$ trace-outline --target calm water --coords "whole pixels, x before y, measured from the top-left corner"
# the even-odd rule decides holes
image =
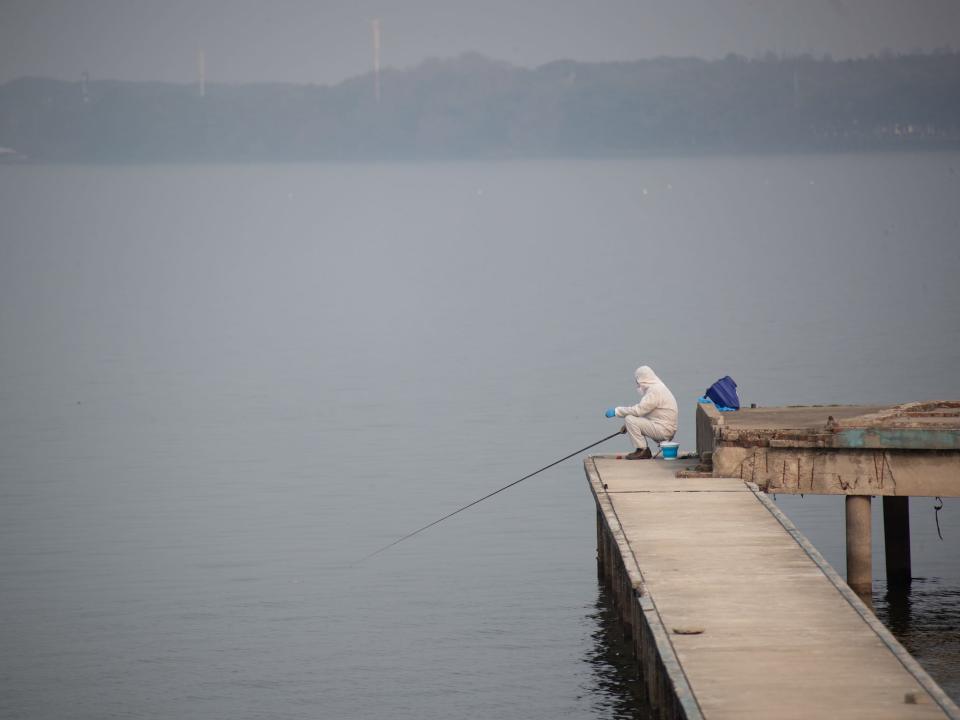
[[[579,461],[570,461],[363,564],[356,559],[462,504],[615,430],[602,409],[631,401],[633,367],[645,362],[657,369],[682,402],[682,444],[693,445],[693,401],[711,381],[728,372],[739,381],[744,401],[762,403],[894,402],[960,396],[960,154],[364,166],[78,168],[0,166],[0,716],[15,718],[529,718],[632,717],[640,714],[594,568],[594,511]],[[931,499],[913,502],[915,586],[908,603],[887,603],[878,581],[877,609],[954,697],[960,697],[960,504],[947,500],[937,539]],[[842,573],[842,500],[781,497],[778,501]]]

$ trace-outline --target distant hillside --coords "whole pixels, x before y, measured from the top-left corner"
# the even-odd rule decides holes
[[[431,60],[409,70],[386,70],[381,77],[382,97],[376,102],[372,75],[354,78],[335,86],[289,85],[208,85],[203,98],[195,86],[105,81],[69,82],[27,78],[0,85],[0,157],[52,162],[83,162],[329,160],[714,152],[737,151],[846,150],[896,148],[960,148],[960,53],[942,53],[843,61],[807,58],[749,60],[736,56],[713,62],[694,59],[661,59],[624,63],[581,63],[561,60],[530,71],[470,54],[449,60]]]

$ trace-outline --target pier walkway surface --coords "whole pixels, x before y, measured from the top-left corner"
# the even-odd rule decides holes
[[[675,478],[683,462],[621,460],[595,455],[584,460],[587,476],[597,504],[599,570],[611,583],[623,625],[633,640],[650,702],[660,718],[960,718],[960,710],[893,637],[798,530],[754,484],[739,478]]]

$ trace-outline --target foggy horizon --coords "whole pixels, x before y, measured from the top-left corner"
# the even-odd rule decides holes
[[[570,57],[559,57],[532,65],[518,63],[475,50],[466,50],[449,55],[425,57],[417,61],[402,65],[383,64],[380,69],[381,73],[396,72],[400,73],[413,72],[425,65],[432,63],[445,63],[473,57],[495,64],[502,64],[514,69],[534,71],[556,63],[572,63],[578,65],[601,65],[630,64],[654,61],[676,61],[693,60],[711,63],[733,56],[750,61],[767,61],[772,57],[776,60],[789,61],[807,58],[820,62],[864,61],[873,60],[887,56],[904,57],[960,54],[960,48],[942,47],[927,49],[915,49],[911,51],[894,51],[886,47],[879,52],[861,56],[838,57],[828,53],[817,55],[809,53],[776,53],[770,50],[749,55],[733,52],[714,57],[690,55],[662,55],[629,59],[603,60],[586,60]],[[154,83],[176,86],[192,86],[197,84],[197,77],[188,77],[176,79],[101,77],[83,71],[75,77],[34,74],[26,74],[0,80],[0,85],[25,80],[51,80],[56,82],[79,83],[85,79],[92,84],[99,82],[112,83],[149,84]],[[282,85],[327,87],[332,88],[373,74],[373,68],[367,68],[342,78],[328,82],[320,82],[276,79],[270,80],[222,80],[206,77],[205,82],[206,86]]]
[[[856,59],[884,53],[905,54],[960,47],[960,3],[944,0],[911,3],[892,0],[820,0],[816,2],[732,0],[717,3],[615,0],[595,7],[572,1],[535,0],[518,7],[500,0],[478,6],[462,0],[443,3],[432,0],[413,0],[402,7],[379,1],[311,3],[297,0],[269,4],[252,0],[153,3],[106,0],[67,3],[57,0],[12,0],[0,7],[0,84],[24,77],[43,77],[74,82],[87,72],[91,80],[147,81],[189,83],[197,79],[199,51],[204,53],[206,82],[213,84],[274,83],[334,85],[372,70],[371,20],[379,17],[382,30],[381,67],[405,70],[432,59],[444,59],[475,53],[522,68],[533,68],[562,59],[588,63],[640,61],[660,57],[714,60],[732,54],[753,58],[768,54]]]

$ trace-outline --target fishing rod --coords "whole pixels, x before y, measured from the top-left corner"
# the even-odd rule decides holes
[[[481,502],[505,490],[591,448],[626,432],[626,426],[623,426],[619,431],[578,450],[492,492],[414,531],[409,533],[369,554],[362,558],[361,562],[366,560],[408,539]]]

